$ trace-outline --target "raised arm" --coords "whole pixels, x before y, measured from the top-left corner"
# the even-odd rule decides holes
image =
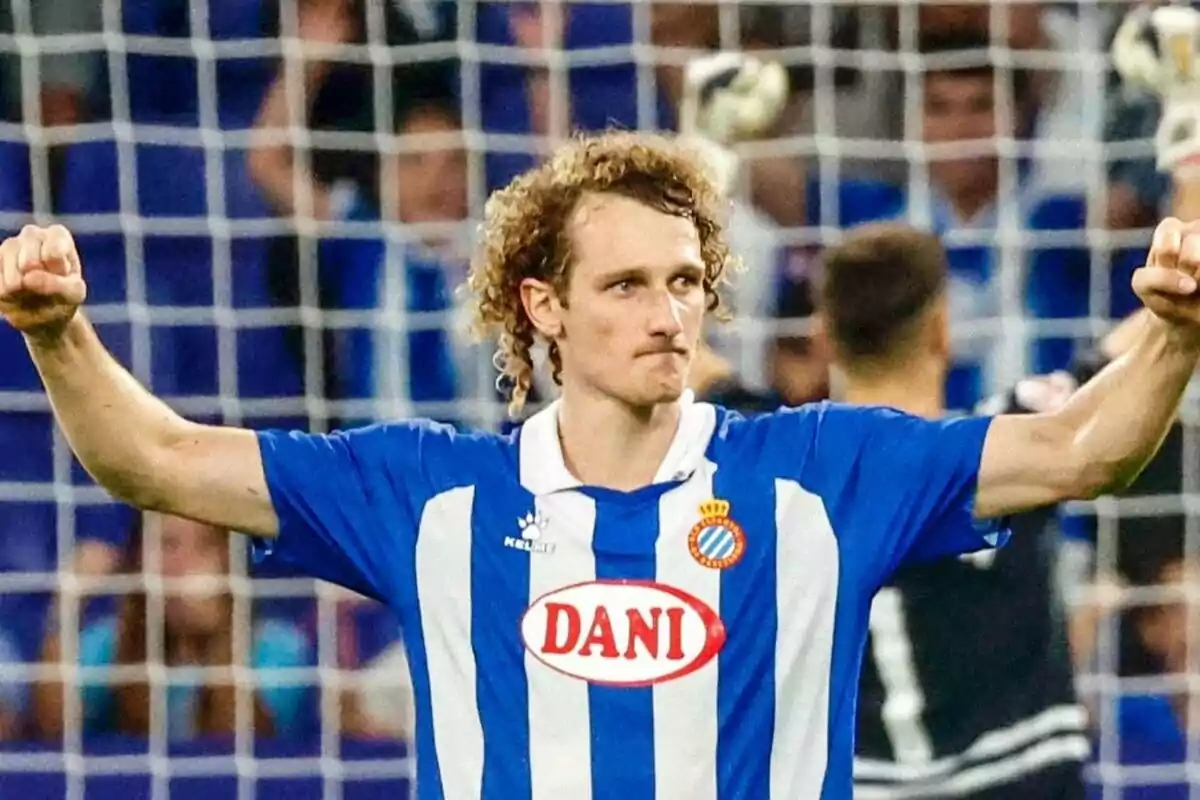
[[[1134,287],[1149,312],[1104,342],[1108,351],[1121,353],[1055,413],[995,420],[987,438],[980,470],[976,513],[981,516],[1007,513],[1071,498],[1088,498],[1127,487],[1154,455],[1174,420],[1181,397],[1200,357],[1200,299],[1195,286],[1200,270],[1200,224],[1168,219],[1158,226],[1146,266],[1135,274]],[[1162,99],[1162,112],[1156,135],[1157,166],[1175,182],[1174,213],[1187,221],[1200,218],[1200,11],[1184,5],[1158,6],[1143,4],[1132,9],[1113,38],[1113,63],[1124,82],[1158,94]]]
[[[267,91],[255,122],[253,145],[247,156],[249,168],[256,182],[279,212],[308,219],[323,220],[330,218],[332,200],[328,188],[320,184],[303,159],[297,159],[291,144],[280,139],[296,119],[303,126],[309,109],[331,68],[331,62],[318,58],[301,58],[302,78],[299,94],[303,99],[304,106],[296,108],[289,94],[289,57],[285,55],[275,79]],[[302,45],[338,45],[350,39],[352,22],[345,2],[305,2],[298,5],[298,37]]]
[[[144,388],[107,352],[92,327],[78,310],[86,294],[79,255],[69,231],[60,226],[42,228],[27,226],[19,235],[0,243],[0,314],[25,334],[29,351],[42,378],[56,418],[83,467],[116,498],[135,506],[204,521],[225,528],[265,536],[275,535],[278,523],[268,493],[258,441],[252,431],[202,425],[185,420]]]
[[[1151,313],[1130,332],[1129,347],[1057,410],[1050,413],[996,417],[988,432],[980,466],[975,513],[980,519],[1001,516],[1070,499],[1089,499],[1127,487],[1156,453],[1175,418],[1182,397],[1200,358],[1200,297],[1195,276],[1200,274],[1200,224],[1187,224],[1173,218],[1159,224],[1146,266],[1135,274],[1133,286]]]

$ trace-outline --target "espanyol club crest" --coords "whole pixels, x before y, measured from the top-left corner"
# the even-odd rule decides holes
[[[731,504],[726,500],[714,499],[700,504],[701,519],[691,530],[688,537],[688,547],[693,558],[703,566],[713,569],[724,569],[732,566],[740,560],[744,553],[746,545],[746,535],[740,526],[729,517]]]

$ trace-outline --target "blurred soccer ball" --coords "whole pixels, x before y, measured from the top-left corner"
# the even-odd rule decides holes
[[[765,134],[777,123],[787,101],[789,76],[779,63],[761,61],[741,53],[722,53],[694,60],[688,64],[685,75],[685,95],[681,108],[681,132],[687,135],[698,135],[722,145],[728,145]]]
[[[1186,170],[1189,181],[1200,172],[1200,11],[1188,6],[1163,6],[1154,8],[1142,5],[1127,15],[1114,38],[1112,49],[1113,64],[1125,84],[1153,92],[1162,99],[1162,111],[1155,137],[1157,167],[1161,170],[1180,179]]]
[[[1194,91],[1200,82],[1200,11],[1188,6],[1163,6],[1155,8],[1140,6],[1128,14],[1114,37],[1111,53],[1114,66],[1124,82],[1153,92],[1165,98],[1183,91]]]

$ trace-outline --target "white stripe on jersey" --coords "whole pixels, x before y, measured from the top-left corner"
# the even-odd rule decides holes
[[[529,699],[529,756],[532,800],[559,800],[566,797],[591,800],[591,782],[579,780],[591,763],[591,732],[588,683],[549,668],[526,649],[524,660]],[[537,508],[547,521],[547,539],[556,543],[553,556],[529,558],[529,604],[546,593],[563,587],[596,579],[596,565],[592,547],[596,514],[594,500],[579,492],[562,492],[537,498]]]
[[[655,788],[657,798],[686,797],[690,800],[717,800],[716,756],[718,749],[718,660],[714,659],[706,668],[675,680],[655,685],[653,693]],[[689,593],[720,613],[721,570],[706,568],[692,558],[679,556],[687,551],[687,539],[698,507],[713,496],[712,475],[717,467],[706,461],[685,484],[665,494],[659,504],[659,535],[656,545],[656,576],[658,581]]]
[[[855,758],[854,778],[871,781],[922,782],[947,777],[966,764],[993,759],[1008,755],[1046,737],[1064,733],[1085,733],[1087,726],[1087,713],[1081,705],[1056,705],[1005,728],[996,729],[983,734],[961,753],[932,760],[922,764],[902,764],[880,759]]]
[[[822,499],[790,480],[776,480],[777,578],[777,630],[775,661],[775,721],[770,770],[771,798],[820,798],[828,760],[829,701],[840,550]]]
[[[472,517],[476,490],[469,486],[446,491],[429,500],[422,513],[415,555],[416,582],[428,668],[435,749],[440,754],[453,754],[453,767],[441,769],[444,796],[448,798],[477,798],[481,795],[484,755],[483,733],[476,696],[476,665],[473,650],[471,592],[463,590],[463,583],[446,577],[470,575],[472,540]]]

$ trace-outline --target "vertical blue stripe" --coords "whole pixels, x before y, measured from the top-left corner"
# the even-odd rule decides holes
[[[504,546],[504,536],[519,537],[518,519],[534,509],[534,497],[522,488],[491,485],[478,486],[472,520],[473,533],[470,584],[472,603],[472,643],[476,660],[476,694],[485,745],[481,795],[484,800],[522,800],[531,796],[529,757],[528,689],[525,677],[523,643],[519,632],[521,618],[528,605],[530,559],[554,557],[548,554],[535,554]]]
[[[401,630],[410,671],[410,679],[412,684],[416,725],[415,733],[416,763],[416,800],[444,800],[445,796],[441,776],[440,758],[435,745],[430,682],[424,630],[415,582],[411,585],[411,594],[403,598],[409,601],[400,606],[412,609],[411,613],[400,612]],[[406,574],[413,575],[415,571],[411,556],[406,565]],[[445,763],[453,764],[452,756],[448,755]]]
[[[417,723],[415,733],[417,788],[416,800],[444,800],[444,791],[441,779],[440,762],[433,736],[433,721],[429,675],[420,614],[417,612],[403,617],[405,647],[409,664]],[[446,763],[454,763],[451,756]]]
[[[591,731],[593,800],[626,800],[654,798],[655,788],[654,773],[653,688],[620,688],[591,685],[589,689]],[[658,501],[665,489],[656,485],[630,494],[591,490],[596,500],[596,520],[593,540],[597,578],[601,580],[654,580],[656,576],[655,546],[659,533]]]
[[[714,495],[731,503],[730,517],[741,526],[747,538],[743,557],[734,565],[722,571],[719,614],[726,623],[727,640],[718,657],[719,678],[717,703],[718,719],[717,768],[718,797],[722,800],[770,797],[770,766],[775,714],[775,645],[778,622],[776,610],[776,551],[775,492],[773,479],[756,470],[725,462],[714,476]]]

